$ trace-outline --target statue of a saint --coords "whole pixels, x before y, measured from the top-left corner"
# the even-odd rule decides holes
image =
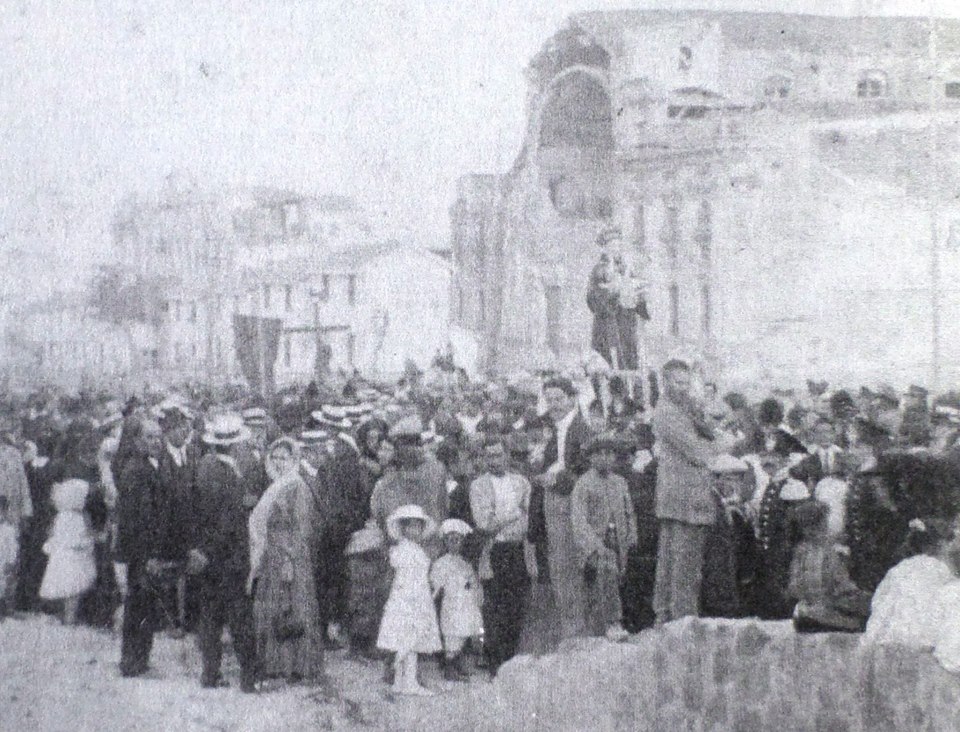
[[[587,304],[593,315],[591,346],[598,353],[616,370],[635,370],[639,368],[638,357],[638,325],[640,320],[646,321],[650,319],[644,295],[639,263],[625,251],[622,245],[622,232],[616,228],[603,230],[596,240],[600,248],[600,257],[591,274],[587,296]]]

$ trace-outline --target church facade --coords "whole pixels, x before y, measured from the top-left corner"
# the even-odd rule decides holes
[[[649,367],[675,355],[696,361],[708,377],[730,385],[793,385],[811,376],[849,385],[885,380],[947,388],[960,379],[960,139],[960,21],[889,18],[835,18],[748,13],[620,11],[575,14],[528,64],[527,127],[514,167],[499,176],[465,176],[451,212],[453,237],[453,322],[478,334],[486,367],[497,372],[568,365],[582,359],[589,345],[591,317],[585,301],[588,279],[598,255],[596,234],[611,225],[619,226],[641,262],[651,320],[643,333]]]

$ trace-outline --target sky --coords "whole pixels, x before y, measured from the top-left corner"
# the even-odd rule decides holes
[[[622,7],[689,7],[843,14],[922,14],[959,15],[957,0],[711,0],[632,3],[627,0],[198,0],[175,0],[0,0],[0,246],[22,246],[30,239],[59,239],[65,262],[104,257],[109,251],[109,220],[114,207],[127,192],[153,192],[171,171],[187,171],[206,188],[249,184],[282,186],[310,192],[354,195],[367,210],[377,232],[429,246],[446,245],[457,176],[469,172],[504,172],[518,152],[524,127],[525,65],[571,12]]]

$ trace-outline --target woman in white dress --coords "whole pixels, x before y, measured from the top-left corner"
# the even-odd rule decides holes
[[[428,538],[435,530],[435,522],[417,504],[398,507],[387,519],[386,524],[388,535],[397,542],[389,551],[390,563],[395,573],[379,629],[377,645],[380,649],[395,653],[393,692],[404,694],[429,695],[430,691],[420,685],[417,679],[418,653],[437,653],[442,648],[437,616],[429,582],[430,558],[419,543]]]
[[[93,586],[96,578],[96,567],[94,553],[95,539],[88,525],[84,509],[89,487],[88,481],[80,479],[69,479],[53,486],[53,502],[57,511],[50,536],[42,548],[49,557],[40,590],[40,597],[45,600],[62,600],[64,604],[64,624],[74,624],[80,597]]]
[[[950,555],[953,550],[954,528],[949,522],[939,519],[914,519],[910,523],[907,545],[910,556],[890,569],[875,591],[871,604],[871,610],[862,642],[866,644],[893,644],[928,650],[934,648],[942,631],[945,612],[940,590],[957,579],[950,561]]]

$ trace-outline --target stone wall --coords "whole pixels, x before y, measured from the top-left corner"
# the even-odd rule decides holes
[[[858,636],[837,634],[797,635],[788,623],[764,623],[749,621],[703,621],[690,619],[643,633],[618,646],[599,639],[584,639],[540,659],[520,657],[504,666],[493,685],[476,690],[471,719],[460,719],[465,728],[520,730],[601,730],[719,732],[879,732],[884,730],[937,731],[960,730],[960,680],[943,670],[930,654],[898,648],[860,648]]]

